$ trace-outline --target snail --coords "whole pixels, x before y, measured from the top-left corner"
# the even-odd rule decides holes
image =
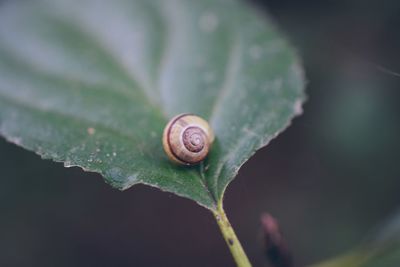
[[[183,165],[194,165],[199,163],[207,157],[214,139],[214,134],[207,121],[198,116],[190,114],[181,114],[170,120],[164,130],[163,137],[163,147],[169,159],[174,162]]]

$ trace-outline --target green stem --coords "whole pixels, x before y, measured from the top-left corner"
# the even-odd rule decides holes
[[[223,208],[222,201],[219,201],[218,205],[217,210],[213,212],[222,234],[227,244],[236,263],[238,267],[251,267],[251,263],[249,261],[247,256],[244,251],[242,246],[239,241],[227,217]]]

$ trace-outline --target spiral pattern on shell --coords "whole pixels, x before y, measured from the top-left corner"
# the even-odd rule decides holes
[[[205,159],[208,154],[214,139],[214,135],[208,123],[203,119],[197,116],[189,114],[182,114],[175,117],[169,122],[165,128],[163,136],[163,146],[166,153],[171,160],[177,163],[187,165],[193,165],[199,163]]]

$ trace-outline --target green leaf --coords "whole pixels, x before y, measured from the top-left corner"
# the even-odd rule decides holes
[[[395,267],[399,266],[400,260],[400,213],[398,212],[381,225],[380,229],[372,234],[361,244],[348,253],[320,263],[310,266],[311,267],[340,267],[344,266],[349,267]]]
[[[101,173],[112,186],[123,190],[139,183],[150,185],[191,199],[210,209],[215,209],[217,202],[222,199],[224,190],[246,160],[289,125],[291,118],[301,113],[304,83],[302,70],[294,52],[269,21],[241,1],[219,0],[117,0],[111,1],[89,0],[50,0],[34,1],[10,1],[0,7],[0,132],[7,140],[35,152],[45,158],[63,162],[66,167],[79,166],[85,170]],[[170,163],[162,150],[161,137],[164,126],[171,117],[184,112],[195,113],[209,120],[216,134],[216,142],[207,161],[199,167],[181,167]]]
[[[397,211],[395,214],[380,226],[380,230],[375,233],[365,242],[364,247],[364,251],[367,256],[367,260],[365,262],[362,266],[365,267],[373,267],[377,266],[382,267],[395,267],[399,266],[400,260],[400,213]]]

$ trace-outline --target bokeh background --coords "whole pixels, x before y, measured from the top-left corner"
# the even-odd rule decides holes
[[[264,212],[269,212],[278,219],[298,267],[338,255],[356,246],[375,231],[386,219],[397,212],[400,205],[400,104],[400,30],[400,0],[347,0],[343,1],[293,0],[248,1],[264,12],[269,13],[302,55],[308,79],[308,98],[303,116],[296,119],[290,128],[246,163],[235,180],[228,189],[225,202],[227,212],[254,266],[268,266],[263,251],[260,216]],[[121,193],[105,184],[99,175],[84,172],[76,168],[65,169],[61,164],[41,159],[32,153],[0,140],[0,266],[64,267],[95,266],[235,266],[211,214],[191,201],[141,185]]]

